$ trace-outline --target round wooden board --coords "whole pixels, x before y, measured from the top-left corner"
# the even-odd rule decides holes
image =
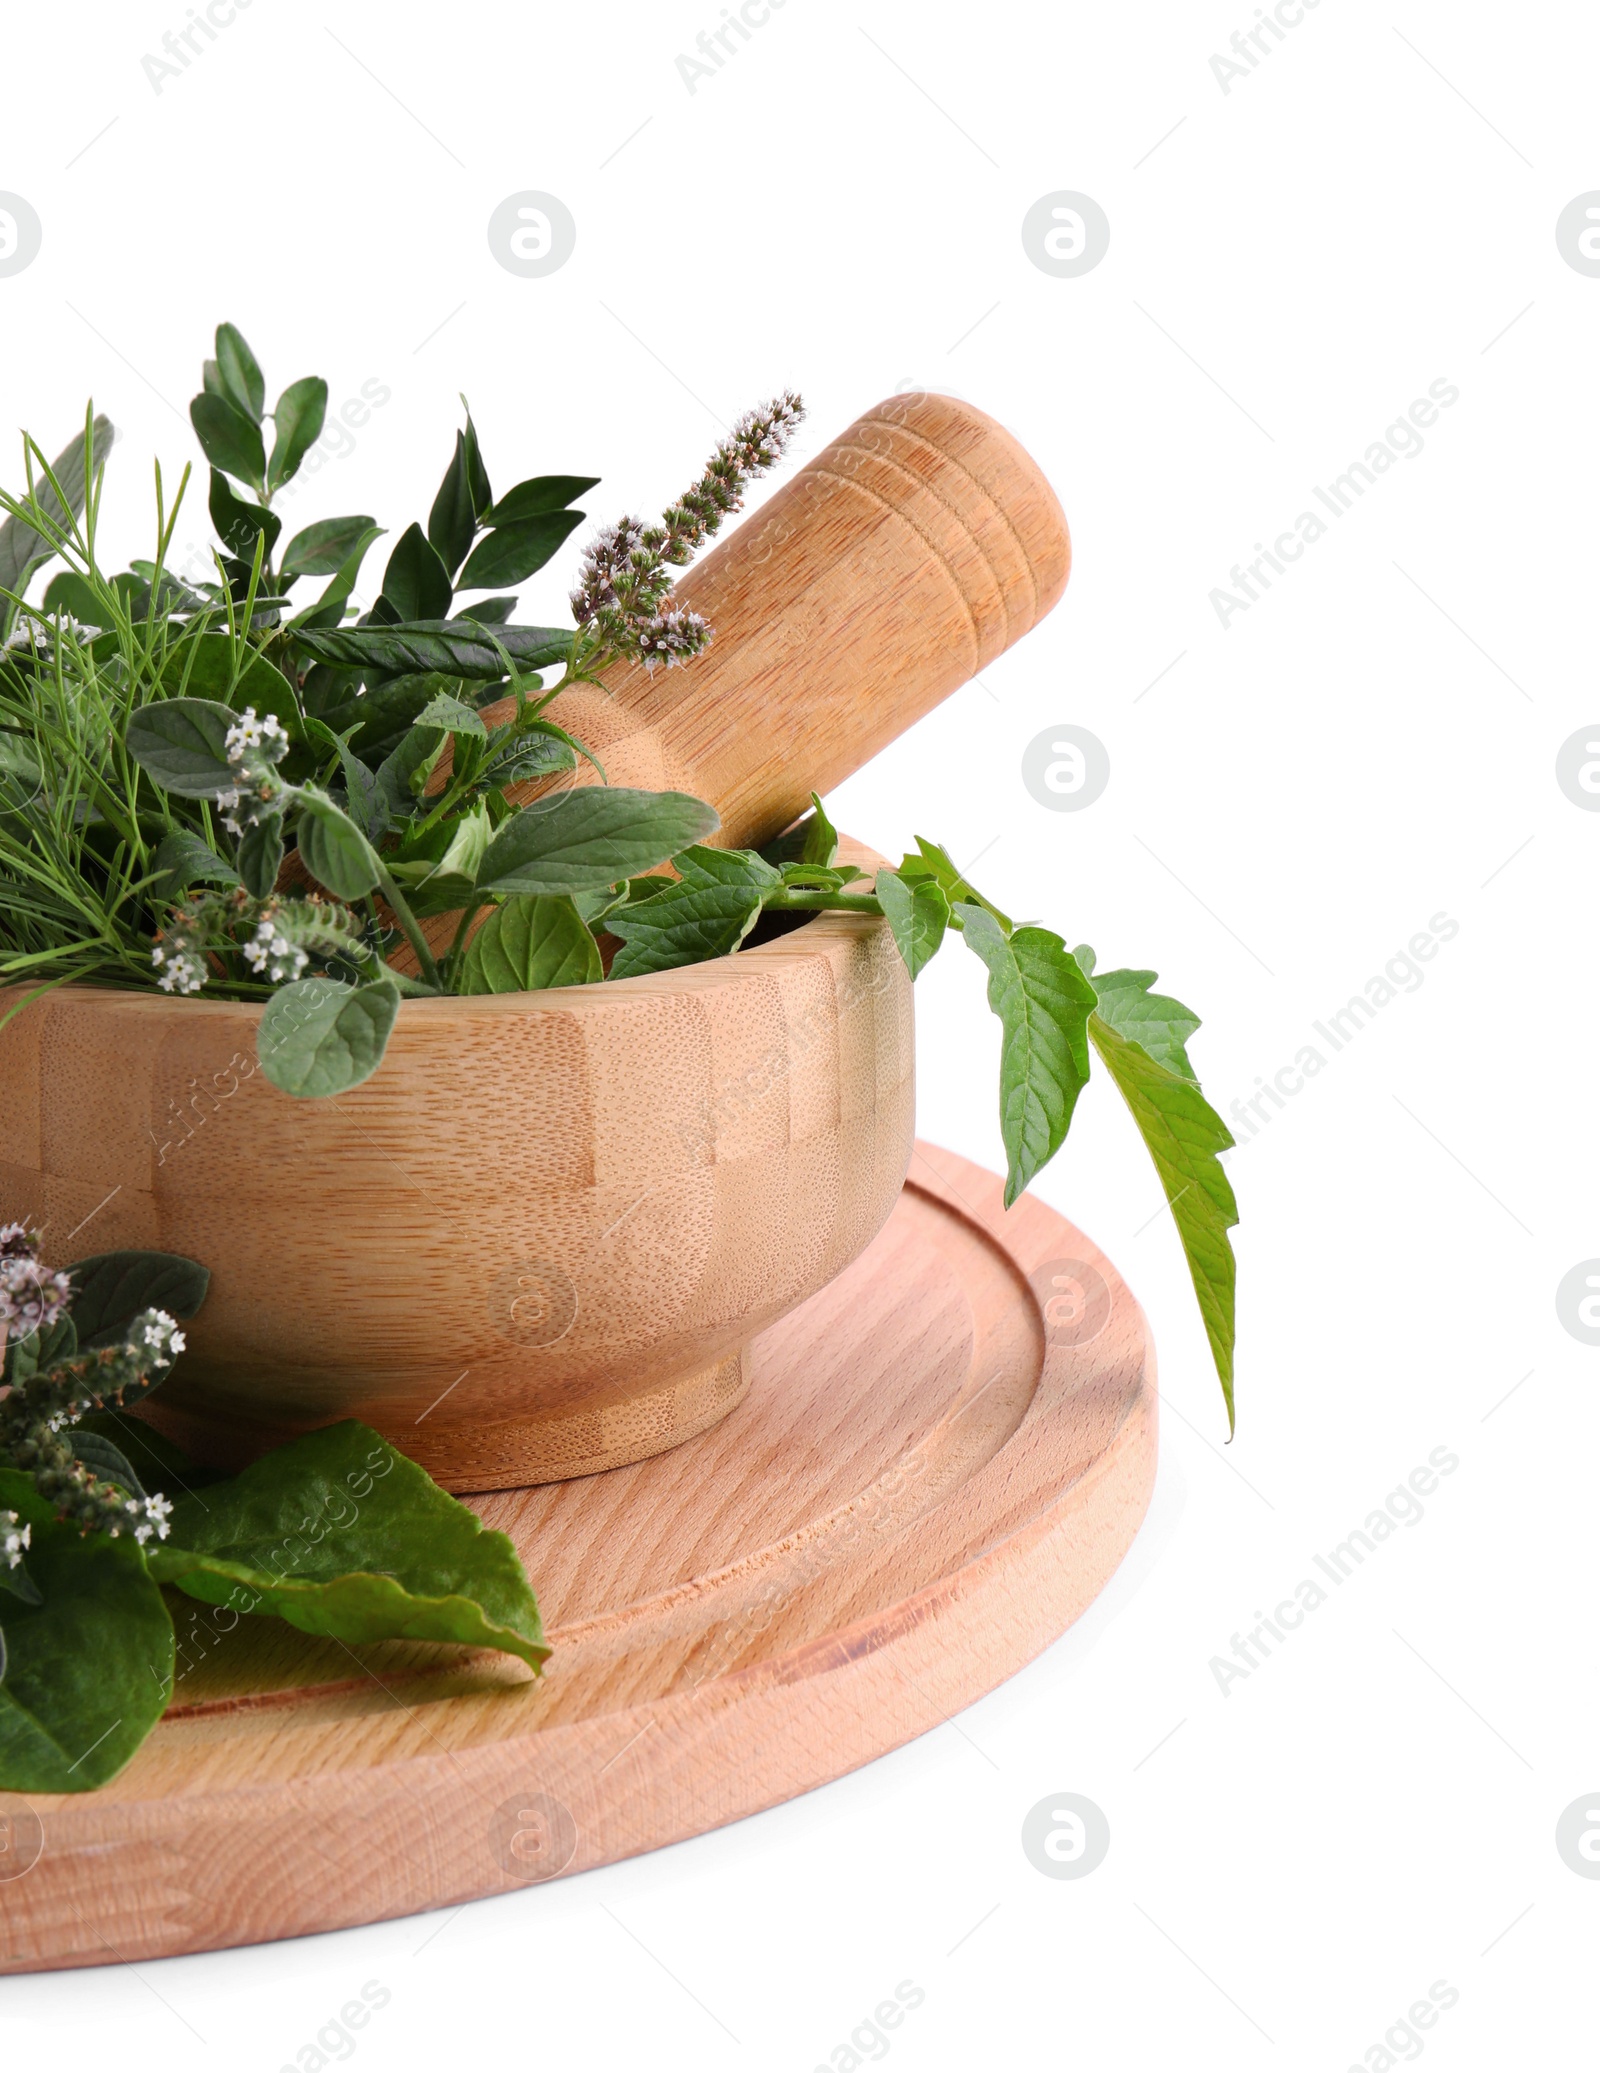
[[[756,1342],[749,1396],[719,1427],[674,1451],[606,1474],[473,1499],[486,1521],[511,1533],[534,1580],[556,1653],[541,1680],[506,1659],[405,1643],[355,1650],[255,1619],[222,1633],[228,1615],[177,1599],[181,1672],[173,1706],[125,1773],[91,1796],[0,1799],[0,1871],[42,1847],[28,1871],[0,1882],[0,1971],[21,1971],[186,1953],[342,1927],[439,1907],[592,1867],[703,1832],[822,1784],[934,1727],[1015,1672],[1080,1616],[1122,1560],[1148,1504],[1156,1453],[1155,1363],[1143,1313],[1107,1259],[1072,1225],[1031,1197],[1003,1212],[996,1178],[952,1154],[922,1144],[890,1223],[854,1266]]]

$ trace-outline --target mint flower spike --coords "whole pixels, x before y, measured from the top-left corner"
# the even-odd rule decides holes
[[[585,549],[579,582],[570,599],[579,630],[578,657],[582,669],[593,671],[620,653],[642,661],[647,668],[679,665],[709,646],[713,629],[697,614],[671,604],[671,568],[681,566],[719,529],[727,516],[743,507],[745,486],[777,463],[805,414],[801,397],[788,390],[766,405],[744,414],[716,449],[699,479],[651,526],[630,515],[601,530]]]
[[[27,1473],[41,1496],[55,1507],[57,1519],[116,1538],[129,1533],[139,1544],[168,1537],[171,1505],[163,1495],[134,1496],[104,1481],[77,1459],[65,1430],[88,1410],[123,1409],[153,1388],[186,1345],[185,1336],[172,1315],[151,1307],[135,1317],[121,1343],[89,1350],[56,1362],[26,1378],[0,1402],[0,1462]],[[9,1534],[0,1546],[7,1560],[28,1543],[21,1538],[13,1551]]]

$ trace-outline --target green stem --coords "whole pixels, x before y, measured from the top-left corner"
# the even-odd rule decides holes
[[[399,923],[417,957],[423,978],[441,993],[446,989],[431,951],[417,921],[381,859],[377,859],[379,889]]]
[[[468,934],[472,920],[486,902],[481,899],[473,899],[463,908],[462,917],[446,959],[446,967],[449,972],[452,984],[455,979],[459,960],[468,939]]]
[[[881,916],[884,908],[875,896],[831,891],[790,889],[772,894],[763,902],[767,911],[824,911],[837,910]]]

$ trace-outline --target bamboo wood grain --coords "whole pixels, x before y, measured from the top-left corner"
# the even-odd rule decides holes
[[[0,1213],[40,1225],[52,1264],[127,1245],[187,1253],[212,1269],[211,1291],[151,1416],[199,1457],[233,1467],[294,1433],[350,1415],[366,1420],[453,1490],[510,1486],[590,1473],[673,1446],[728,1413],[746,1388],[741,1349],[858,1255],[894,1207],[912,1144],[914,1077],[910,979],[883,921],[824,914],[775,941],[684,970],[543,993],[405,1001],[379,1072],[345,1095],[314,1101],[281,1094],[255,1066],[260,1006],[68,986],[30,1005],[0,1031]]]
[[[755,1342],[749,1395],[695,1446],[588,1479],[474,1500],[486,1521],[512,1533],[537,1584],[556,1651],[541,1681],[500,1659],[407,1645],[351,1650],[282,1629],[196,1606],[180,1620],[180,1676],[171,1710],[126,1773],[95,1796],[0,1800],[16,1834],[41,1821],[44,1851],[28,1873],[0,1886],[0,1970],[16,1971],[147,1958],[346,1926],[458,1902],[607,1862],[698,1833],[808,1790],[935,1726],[1022,1666],[1083,1612],[1122,1559],[1146,1507],[1156,1459],[1155,1361],[1141,1310],[1108,1260],[1074,1227],[1031,1197],[1002,1212],[999,1181],[963,1160],[924,1145],[893,1217],[857,1263]],[[1080,1344],[1058,1297],[1091,1267],[1111,1294],[1103,1330]]]

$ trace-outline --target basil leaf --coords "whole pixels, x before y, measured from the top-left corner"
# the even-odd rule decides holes
[[[315,522],[294,536],[285,549],[280,568],[280,578],[286,583],[302,575],[332,575],[337,573],[346,559],[367,536],[376,533],[375,521],[369,516],[355,515]]]
[[[274,492],[295,475],[312,443],[321,435],[325,418],[328,393],[326,381],[320,377],[306,377],[291,384],[280,396],[274,411],[275,441],[267,472],[268,491]]]
[[[229,322],[218,326],[215,336],[217,360],[206,363],[207,373],[215,368],[217,379],[215,383],[203,377],[206,390],[229,398],[245,414],[259,423],[263,415],[265,394],[264,376],[250,348],[237,328]]]
[[[159,876],[155,892],[158,898],[175,903],[191,885],[236,885],[240,883],[239,873],[191,830],[173,829],[163,838],[152,861],[152,868]]]
[[[211,701],[184,697],[138,707],[129,720],[124,741],[131,755],[165,790],[189,797],[209,797],[233,785],[225,742],[236,715],[228,707]]]
[[[472,937],[464,958],[456,990],[464,995],[529,991],[600,982],[604,975],[598,944],[572,898],[517,896],[494,909]]]
[[[577,761],[571,737],[555,723],[541,719],[498,729],[490,736],[490,751],[480,773],[482,780],[499,787],[535,780],[574,769]]]
[[[605,927],[624,944],[612,962],[610,977],[616,980],[699,962],[734,952],[758,919],[766,894],[781,882],[778,873],[754,852],[714,849],[696,845],[672,857],[681,878],[640,904],[621,907],[607,917]]]
[[[1188,1039],[1201,1025],[1200,1018],[1175,999],[1149,991],[1158,975],[1153,971],[1120,970],[1094,977],[1092,952],[1081,945],[1075,955],[1090,977],[1097,996],[1099,1015],[1120,1035],[1139,1044],[1159,1064],[1186,1079],[1198,1080],[1184,1048]]]
[[[42,1602],[7,1608],[4,1620],[5,1673],[0,1686],[0,1789],[21,1792],[81,1792],[103,1784],[124,1767],[164,1710],[172,1689],[174,1642],[171,1618],[133,1538],[81,1533],[76,1526],[59,1523],[22,1472],[0,1469],[0,1508],[16,1511],[33,1529],[27,1565]]]
[[[426,621],[442,618],[449,610],[452,593],[451,578],[442,560],[415,522],[398,539],[385,570],[382,594],[396,612],[399,622]]]
[[[448,573],[454,576],[470,548],[477,531],[477,516],[474,504],[465,436],[458,431],[453,459],[442,481],[429,514],[427,536]]]
[[[582,512],[556,511],[494,530],[481,540],[468,559],[459,580],[463,589],[492,588],[522,581],[545,565],[584,517]]]
[[[135,1316],[150,1308],[161,1309],[183,1320],[195,1315],[205,1300],[210,1280],[209,1268],[181,1255],[149,1250],[127,1249],[84,1257],[69,1268],[73,1284],[71,1312],[78,1346],[89,1349],[118,1341]]]
[[[505,674],[501,656],[487,638],[481,624],[467,619],[440,620],[413,623],[306,631],[298,636],[302,646],[321,660],[344,667],[399,672],[440,672],[460,677],[497,680]],[[567,661],[573,638],[571,629],[507,626],[495,635],[500,647],[520,665],[534,669]]]
[[[248,891],[258,899],[266,899],[272,893],[283,865],[286,851],[283,814],[273,814],[250,825],[238,840],[237,855],[240,880]]]
[[[209,513],[218,535],[231,554],[247,562],[253,558],[257,536],[265,536],[264,559],[269,559],[281,529],[281,518],[263,506],[246,502],[235,495],[225,475],[214,467],[210,470]]]
[[[342,901],[353,901],[372,891],[379,884],[380,866],[369,842],[350,816],[330,799],[304,789],[299,796],[301,812],[296,831],[299,853],[311,877]]]
[[[941,886],[930,878],[910,885],[896,873],[885,868],[878,873],[873,887],[913,981],[940,947],[950,919],[950,908]]]
[[[268,1079],[286,1093],[315,1099],[337,1094],[364,1082],[380,1065],[401,999],[397,984],[385,978],[356,987],[318,977],[283,986],[269,998],[257,1031],[257,1055]]]
[[[485,522],[494,527],[501,527],[571,506],[590,489],[598,485],[600,478],[586,478],[564,475],[548,475],[529,479],[510,490],[490,509],[482,514]]]
[[[500,827],[485,857],[478,881],[479,890],[537,894],[564,894],[597,888],[646,871],[715,830],[720,818],[708,803],[679,792],[652,792],[605,786],[587,786],[533,802]]]
[[[1235,1142],[1226,1126],[1207,1103],[1196,1082],[1158,1062],[1137,1037],[1124,1034],[1099,1012],[1089,1019],[1089,1037],[1127,1103],[1155,1165],[1183,1247],[1233,1430],[1234,1420],[1233,1369],[1235,1326],[1236,1265],[1227,1232],[1239,1219],[1232,1186],[1217,1156]]]
[[[947,851],[939,845],[918,836],[918,855],[906,855],[899,869],[899,875],[909,883],[931,880],[939,886],[952,910],[952,918],[959,927],[958,904],[973,904],[989,914],[1008,936],[1014,927],[1009,918],[979,893],[955,866]]]
[[[208,462],[265,495],[266,459],[259,425],[227,397],[205,393],[194,398],[190,406],[191,423]]]
[[[968,944],[989,969],[988,999],[1002,1026],[1001,1127],[1009,1162],[1004,1201],[1008,1207],[1064,1141],[1078,1095],[1090,1076],[1086,1021],[1096,1002],[1094,990],[1059,937],[1039,927],[1020,927],[1007,936],[987,909],[963,902],[952,907]]]
[[[477,1517],[368,1427],[351,1419],[307,1434],[269,1453],[235,1478],[175,1504],[170,1540],[149,1551],[151,1574],[205,1602],[276,1615],[302,1631],[359,1643],[394,1638],[448,1642],[514,1653],[536,1670],[548,1655],[536,1603],[514,1546],[504,1534],[485,1529]]]
[[[48,478],[36,479],[33,502],[44,521],[65,534],[85,507],[88,464],[85,434],[80,432],[55,460],[50,469],[66,501],[64,505]],[[24,519],[13,513],[0,528],[0,590],[22,597],[34,571],[58,552],[53,542]],[[97,415],[88,432],[95,475],[102,470],[116,435],[109,418]],[[8,600],[0,597],[0,636],[8,629],[14,608]]]

